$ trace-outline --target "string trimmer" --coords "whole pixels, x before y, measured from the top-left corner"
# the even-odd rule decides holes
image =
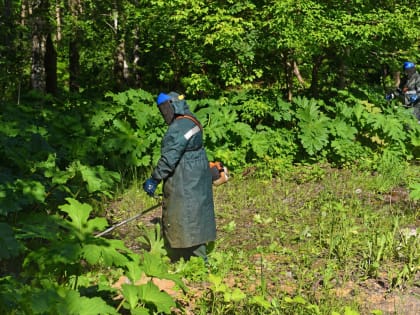
[[[124,220],[110,227],[102,232],[99,233],[95,235],[95,237],[99,237],[104,235],[121,226],[136,219],[153,210],[161,206],[163,202],[159,202],[159,203],[149,208],[144,210],[136,215],[130,218]]]

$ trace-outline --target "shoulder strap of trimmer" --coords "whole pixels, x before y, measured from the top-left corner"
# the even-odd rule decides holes
[[[203,130],[203,128],[199,121],[194,117],[189,115],[180,115],[175,118],[177,119],[186,118],[192,121],[199,127],[202,132]]]

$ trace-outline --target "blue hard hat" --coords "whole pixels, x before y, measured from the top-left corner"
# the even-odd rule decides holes
[[[404,62],[403,66],[403,70],[405,70],[410,69],[415,67],[415,64],[412,62],[407,61],[405,62]]]
[[[157,98],[157,105],[159,105],[171,99],[172,98],[168,95],[164,93],[160,93]]]

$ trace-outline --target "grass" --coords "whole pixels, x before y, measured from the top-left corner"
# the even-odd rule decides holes
[[[280,178],[266,180],[253,177],[233,176],[227,184],[214,188],[218,233],[218,237],[213,250],[210,254],[211,267],[209,272],[203,270],[197,261],[183,262],[173,266],[173,271],[182,274],[191,289],[180,303],[184,314],[267,314],[412,314],[420,311],[419,211],[419,201],[410,200],[407,190],[408,185],[420,177],[420,167],[413,166],[395,171],[387,178],[384,173],[373,173],[354,170],[334,169],[324,165],[297,167]],[[140,208],[148,206],[137,189],[135,193],[127,192],[117,204],[117,208]],[[127,228],[122,236],[134,247],[136,243],[133,237],[139,230]]]

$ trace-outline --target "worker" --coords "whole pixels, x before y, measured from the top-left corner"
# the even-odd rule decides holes
[[[386,100],[390,101],[396,97],[400,98],[403,102],[404,106],[409,108],[413,108],[413,114],[417,119],[420,124],[420,74],[416,71],[416,67],[414,63],[409,61],[405,61],[403,65],[403,69],[404,75],[398,87],[395,91],[391,93],[386,95]]]
[[[173,262],[183,258],[187,260],[193,256],[202,257],[207,263],[207,245],[216,239],[216,228],[211,173],[209,169],[209,163],[203,143],[203,130],[200,123],[190,110],[182,95],[174,92],[167,93],[160,93],[157,98],[157,105],[165,121],[169,126],[162,140],[161,147],[161,155],[152,173],[151,177],[144,182],[143,187],[146,193],[153,196],[159,183],[163,180],[163,194],[162,217],[163,233],[169,256]]]

